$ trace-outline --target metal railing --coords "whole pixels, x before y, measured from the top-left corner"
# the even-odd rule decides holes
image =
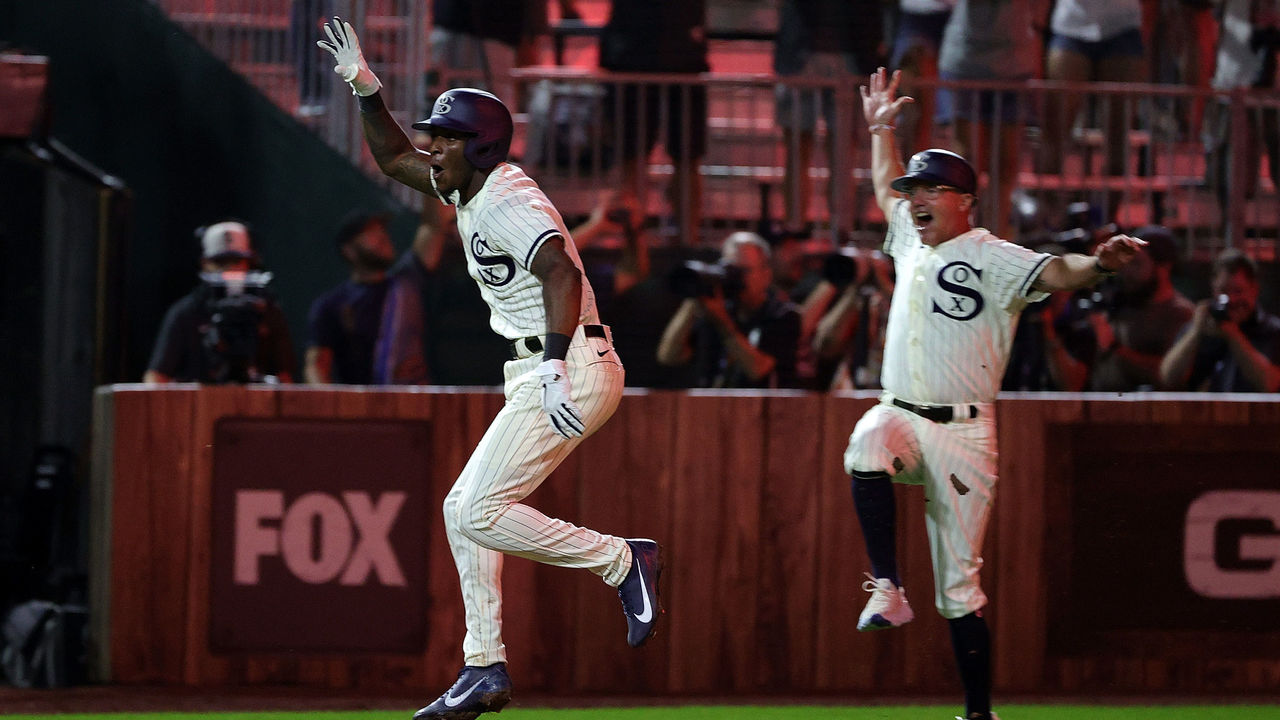
[[[646,200],[645,211],[683,244],[714,243],[730,231],[784,223],[792,204],[820,237],[876,242],[884,225],[870,186],[868,141],[857,88],[865,79],[776,78],[769,75],[625,75],[552,67],[513,70],[514,98],[505,98],[517,116],[513,155],[526,165],[566,216],[589,213],[604,188],[627,188]],[[1155,222],[1173,227],[1185,254],[1210,254],[1225,246],[1238,246],[1265,260],[1274,257],[1280,222],[1277,180],[1264,161],[1266,140],[1275,143],[1274,118],[1280,111],[1280,95],[1259,91],[1218,92],[1179,86],[1032,81],[1019,83],[919,81],[916,92],[948,91],[956,104],[990,102],[993,121],[935,128],[930,145],[963,150],[983,175],[978,221],[1016,240],[1062,226],[1070,202],[1089,202],[1098,221],[1113,220],[1126,229]],[[365,148],[353,100],[313,41],[321,22],[334,13],[353,21],[372,68],[382,78],[389,108],[404,127],[425,113],[428,23],[424,2],[409,0],[156,0],[175,20],[285,109],[410,204],[415,194],[382,178]],[[687,140],[695,114],[680,114],[678,100],[700,94],[706,97],[706,151],[696,166],[700,185],[676,181],[679,166],[665,146],[673,123]],[[804,126],[806,118],[778,112],[779,101],[816,94],[830,98],[830,109],[810,136],[785,129]],[[638,176],[625,173],[624,149],[646,140],[652,121],[658,140]],[[1200,130],[1212,124],[1227,139],[1222,162],[1207,163]],[[621,102],[628,88],[666,88],[669,92],[639,92],[636,106]],[[802,157],[808,142],[813,148],[799,172],[787,173],[787,157]],[[435,78],[438,88],[474,81],[462,74]],[[899,141],[905,155],[914,141],[905,137]],[[1239,139],[1260,138],[1252,147]],[[686,237],[695,223],[697,238]]]
[[[418,0],[154,0],[166,14],[213,54],[225,61],[283,110],[288,112],[405,201],[417,205],[416,193],[381,176],[364,145],[349,89],[334,77],[331,59],[314,43],[324,37],[322,24],[337,14],[355,25],[367,60],[384,85],[383,92],[398,121],[405,125],[418,119],[424,103],[423,70],[426,66],[426,4]]]

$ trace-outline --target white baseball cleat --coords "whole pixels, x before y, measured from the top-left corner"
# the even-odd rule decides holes
[[[998,715],[992,712],[984,718],[976,713],[967,718],[962,716],[955,716],[955,720],[999,720]]]
[[[859,617],[857,628],[860,631],[886,629],[903,625],[915,618],[906,597],[904,588],[897,586],[888,578],[876,578],[866,573],[867,580],[862,585],[863,590],[871,593],[871,597]]]

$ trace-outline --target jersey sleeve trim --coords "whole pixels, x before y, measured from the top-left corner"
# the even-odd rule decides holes
[[[524,261],[524,267],[531,270],[531,264],[538,251],[548,238],[561,235],[559,229],[553,228],[545,231],[532,243]]]
[[[1029,273],[1019,289],[1019,297],[1031,297],[1033,290],[1032,286],[1048,262],[1052,260],[1054,255],[1043,255]]]

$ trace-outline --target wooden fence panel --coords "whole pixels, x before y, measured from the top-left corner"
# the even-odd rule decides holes
[[[120,386],[99,390],[96,435],[110,443],[110,468],[95,468],[95,497],[111,499],[93,526],[110,542],[109,558],[94,565],[95,598],[109,598],[109,617],[100,630],[114,683],[285,684],[437,691],[451,682],[462,658],[463,616],[456,574],[439,515],[440,504],[504,400],[499,393],[456,389],[220,388]],[[668,612],[655,639],[638,652],[628,649],[617,595],[597,577],[511,558],[504,565],[504,635],[519,688],[569,694],[848,693],[953,693],[956,683],[946,624],[933,609],[932,576],[920,488],[898,487],[899,560],[918,620],[892,633],[858,633],[853,626],[867,596],[860,588],[868,564],[841,459],[848,435],[875,398],[872,394],[725,394],[632,391],[625,396],[615,416],[567,460],[527,502],[548,515],[622,537],[653,537],[664,547],[663,602]],[[430,504],[426,547],[397,549],[426,555],[426,645],[413,654],[251,652],[215,653],[210,650],[211,539],[211,504],[218,422],[228,418],[420,420],[428,424],[429,472],[420,481]],[[1280,631],[1255,634],[1252,654],[1224,651],[1221,633],[1144,630],[1140,625],[1101,631],[1096,647],[1066,641],[1054,629],[1072,621],[1075,541],[1090,521],[1075,486],[1120,468],[1139,485],[1182,470],[1161,459],[1212,467],[1215,458],[1234,456],[1265,472],[1280,443],[1280,404],[1261,399],[1162,395],[1114,398],[1013,394],[999,401],[1000,482],[984,553],[997,692],[1265,690],[1280,676],[1280,662],[1262,652],[1280,645]]]

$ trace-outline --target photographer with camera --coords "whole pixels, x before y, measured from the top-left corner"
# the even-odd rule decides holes
[[[1160,366],[1162,359],[1194,312],[1194,304],[1174,288],[1172,277],[1176,256],[1176,246],[1169,230],[1160,226],[1147,226],[1135,231],[1149,244],[1132,261],[1123,267],[1088,313],[1096,343],[1086,390],[1103,392],[1125,392],[1160,388]]]
[[[1214,392],[1275,392],[1280,389],[1280,318],[1264,311],[1258,304],[1259,288],[1256,263],[1237,248],[1224,250],[1215,261],[1211,282],[1212,296],[1198,303],[1191,320],[1160,365],[1160,377],[1167,388]]]
[[[769,244],[755,232],[739,231],[726,237],[718,265],[689,261],[668,276],[671,290],[685,299],[666,326],[656,354],[660,365],[678,366],[694,362],[698,387],[733,388],[798,388],[797,357],[801,325],[798,307],[782,298],[774,286]]]
[[[889,303],[893,290],[893,267],[879,250],[865,250],[850,246],[825,256],[822,268],[823,279],[809,298],[828,297],[829,305],[817,323],[811,342],[819,367],[819,385],[831,389],[879,388],[885,328],[887,324]]]
[[[269,288],[271,274],[254,269],[257,257],[252,247],[248,229],[240,222],[225,221],[197,230],[202,250],[200,285],[175,303],[166,314],[144,377],[147,383],[196,382],[211,384],[292,382],[294,355],[285,317]]]

